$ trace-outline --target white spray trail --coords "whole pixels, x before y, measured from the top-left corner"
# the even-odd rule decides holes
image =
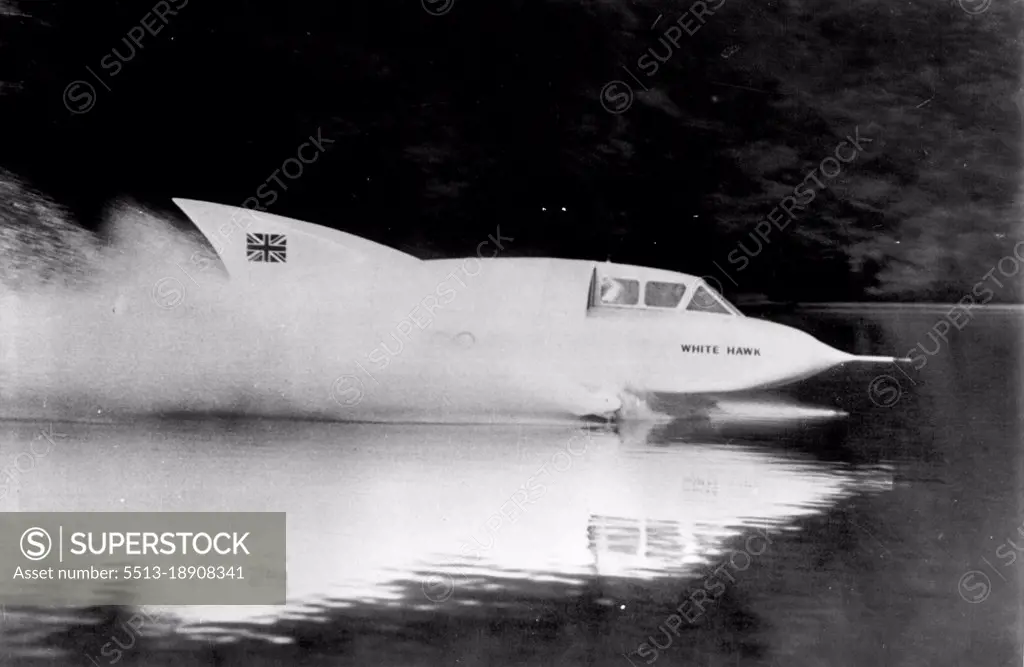
[[[328,407],[329,395],[293,381],[297,369],[275,340],[280,333],[270,326],[262,296],[242,294],[232,288],[217,263],[195,262],[209,251],[169,222],[125,203],[111,207],[102,238],[67,222],[62,210],[35,193],[18,190],[4,207],[0,239],[5,267],[17,266],[6,272],[0,294],[0,418],[107,418],[125,414],[182,411],[278,414],[315,414]]]

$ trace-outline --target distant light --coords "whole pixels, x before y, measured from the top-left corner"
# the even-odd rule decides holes
[[[566,207],[562,207],[561,210],[561,211],[565,212],[566,211]]]
[[[542,211],[546,211],[546,207],[542,207]]]
[[[693,215],[693,218],[698,218],[699,216],[700,215],[695,215],[697,214]]]

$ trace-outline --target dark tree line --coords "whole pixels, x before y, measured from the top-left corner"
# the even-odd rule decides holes
[[[983,277],[1020,237],[1022,4],[1002,0],[941,3],[711,0],[712,14],[662,0],[640,5],[620,0],[471,2],[460,0],[443,16],[431,16],[414,0],[347,3],[188,2],[156,35],[147,35],[115,76],[99,64],[113,52],[128,54],[126,36],[153,8],[153,2],[8,2],[0,3],[0,164],[71,209],[84,226],[94,226],[110,198],[127,194],[164,207],[174,195],[237,204],[248,198],[317,127],[336,142],[330,154],[292,181],[273,211],[343,229],[425,256],[466,254],[497,225],[516,241],[510,253],[608,259],[718,276],[728,294],[804,300],[955,299]],[[871,142],[753,255],[755,227],[857,130]],[[70,81],[91,79],[87,66],[105,78],[90,112],[73,115],[61,97]],[[631,107],[618,115],[603,109],[599,93],[614,78],[635,89]],[[749,262],[740,270],[735,254],[741,242]],[[1008,288],[996,300],[1018,300],[1018,292]],[[668,40],[670,25],[689,27]]]

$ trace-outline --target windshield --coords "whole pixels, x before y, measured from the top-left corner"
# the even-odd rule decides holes
[[[715,313],[729,315],[738,315],[739,311],[709,287],[705,285],[699,285],[696,289],[686,310],[691,311]]]

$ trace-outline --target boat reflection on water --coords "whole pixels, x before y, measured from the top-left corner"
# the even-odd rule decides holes
[[[702,416],[651,428],[641,425],[581,434],[547,434],[546,444],[535,446],[536,471],[527,480],[552,478],[536,518],[526,516],[534,499],[527,493],[514,494],[455,550],[435,554],[429,570],[439,596],[450,586],[470,585],[499,573],[502,578],[562,582],[580,586],[595,578],[609,580],[601,588],[607,593],[615,587],[608,582],[629,580],[625,589],[634,590],[638,581],[695,576],[729,550],[730,543],[746,535],[788,532],[798,518],[823,512],[857,493],[892,490],[893,468],[890,464],[858,465],[822,461],[785,449],[785,440],[768,443],[749,439],[753,429],[781,431],[846,416],[842,411],[802,405],[783,399],[749,399],[722,402]],[[520,513],[517,498],[526,498],[526,508]],[[560,467],[566,471],[564,477],[556,477]]]
[[[528,598],[572,597],[599,584],[601,604],[618,604],[660,578],[692,578],[748,535],[791,531],[797,518],[823,512],[854,494],[891,488],[892,470],[884,464],[865,467],[821,460],[789,450],[784,435],[768,441],[735,437],[744,422],[762,427],[768,414],[777,428],[800,426],[825,415],[814,412],[795,416],[758,404],[750,407],[753,423],[734,405],[732,415],[649,427],[560,427],[379,425],[284,422],[155,422],[131,425],[61,424],[61,447],[20,480],[12,495],[18,511],[287,511],[288,603],[285,607],[151,607],[146,610],[176,618],[174,634],[287,639],[276,624],[315,622],[327,613],[373,602],[397,610],[454,613],[460,608],[513,606]],[[17,451],[29,442],[35,425],[6,423],[0,429],[1,440]]]

